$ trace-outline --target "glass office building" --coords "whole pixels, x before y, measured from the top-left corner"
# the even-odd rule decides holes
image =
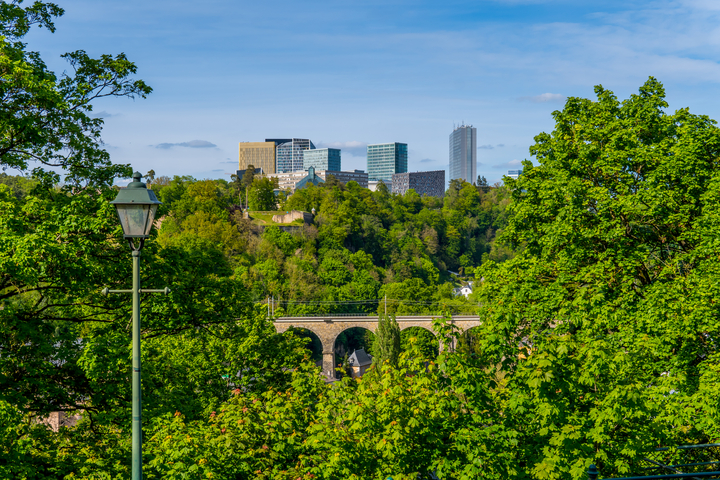
[[[369,180],[382,180],[390,189],[392,185],[392,175],[398,173],[406,173],[408,163],[407,144],[394,142],[394,143],[379,144],[367,146],[367,167]]]
[[[449,168],[450,180],[455,179],[460,179],[472,183],[477,181],[477,147],[476,128],[469,125],[461,125],[453,130],[449,138]]]
[[[308,139],[302,139],[294,138],[289,141],[278,145],[276,153],[276,171],[280,173],[303,170],[303,150],[315,149],[314,144]]]
[[[341,171],[341,150],[332,148],[324,148],[320,149],[310,149],[302,151],[303,157],[303,170],[307,171],[310,167],[314,167],[316,171],[324,170],[337,171]]]

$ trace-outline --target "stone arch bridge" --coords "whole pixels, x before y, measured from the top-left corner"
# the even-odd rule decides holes
[[[334,351],[335,339],[345,330],[355,327],[365,328],[375,333],[378,325],[378,318],[365,316],[325,316],[321,317],[278,317],[273,321],[276,329],[280,334],[291,327],[306,329],[314,333],[320,340],[322,344],[323,366],[323,374],[329,378],[334,378],[336,361]],[[412,327],[421,327],[435,334],[432,328],[433,319],[440,316],[396,316],[401,331],[402,330]],[[453,316],[450,323],[457,326],[463,332],[480,324],[478,316]],[[440,349],[444,348],[441,342]]]

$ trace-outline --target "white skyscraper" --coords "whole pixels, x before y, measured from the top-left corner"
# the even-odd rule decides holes
[[[470,125],[461,125],[453,130],[449,138],[449,172],[450,180],[455,179],[462,179],[470,183],[477,182],[477,138],[476,129]]]

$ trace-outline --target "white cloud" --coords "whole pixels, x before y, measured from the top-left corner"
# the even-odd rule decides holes
[[[192,141],[177,143],[161,143],[154,146],[155,148],[164,149],[169,149],[175,147],[200,148],[213,148],[217,146],[209,141],[201,140],[192,140]]]
[[[512,160],[504,163],[498,164],[493,165],[493,168],[498,169],[515,169],[521,166],[522,165],[522,161],[517,159]]]
[[[319,148],[333,148],[340,149],[344,152],[346,152],[353,156],[365,156],[367,151],[367,143],[358,141],[347,141],[345,142],[318,142],[316,146]]]
[[[702,10],[708,10],[715,11],[720,10],[720,4],[715,0],[685,0],[682,2],[686,8],[687,7]]]
[[[535,103],[540,103],[553,102],[558,103],[564,101],[566,97],[564,95],[555,93],[544,93],[539,95],[526,97],[520,97],[520,101],[529,101]]]

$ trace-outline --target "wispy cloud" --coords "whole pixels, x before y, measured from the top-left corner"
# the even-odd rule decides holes
[[[485,145],[481,145],[476,148],[480,149],[484,149],[491,150],[495,148],[493,145],[487,144]]]
[[[425,158],[425,159],[420,160],[420,163],[430,163],[436,161],[434,160],[429,158]]]
[[[117,116],[119,116],[119,114],[112,114],[108,112],[103,110],[104,111],[90,113],[89,116],[93,118],[107,118]]]
[[[201,140],[192,140],[192,141],[177,143],[161,143],[153,146],[156,148],[163,149],[169,149],[175,147],[200,148],[213,148],[217,146],[209,141]]]
[[[344,152],[346,152],[353,156],[365,156],[367,152],[367,143],[358,141],[348,141],[346,142],[318,142],[317,147],[320,148],[333,148],[340,149]]]
[[[544,103],[548,102],[559,103],[565,100],[566,97],[564,95],[555,93],[544,93],[539,95],[533,96],[527,96],[518,98],[521,101],[529,101],[535,103]]]
[[[492,168],[497,169],[519,168],[522,165],[522,161],[517,159],[513,159],[513,160],[503,163],[499,164],[495,164]]]

